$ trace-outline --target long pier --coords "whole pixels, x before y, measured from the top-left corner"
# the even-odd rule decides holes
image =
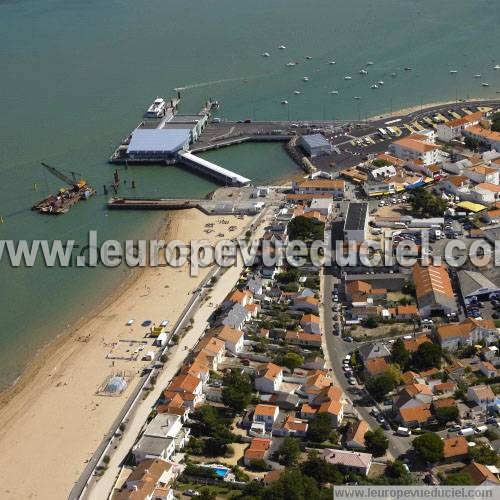
[[[160,210],[169,211],[197,209],[207,215],[253,215],[257,213],[261,210],[263,203],[253,200],[242,200],[238,202],[206,199],[163,198],[111,198],[107,204],[108,209],[131,210]]]

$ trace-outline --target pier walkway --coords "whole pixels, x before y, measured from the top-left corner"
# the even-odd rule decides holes
[[[179,161],[191,169],[204,175],[214,179],[226,185],[237,186],[244,186],[249,184],[251,180],[243,176],[196,156],[189,152],[180,152],[178,155]]]

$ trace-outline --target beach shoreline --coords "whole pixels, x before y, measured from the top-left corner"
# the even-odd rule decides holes
[[[147,328],[140,326],[143,320],[150,319],[157,323],[166,318],[174,325],[193,293],[213,267],[201,268],[198,277],[189,276],[188,267],[176,268],[168,266],[142,268],[132,273],[112,296],[86,318],[80,318],[77,325],[68,333],[62,333],[38,352],[16,384],[2,393],[0,401],[0,446],[9,452],[0,457],[0,497],[5,498],[47,498],[48,492],[53,492],[51,498],[65,498],[114,420],[140,379],[140,374],[149,363],[141,357],[143,353],[133,357],[138,345],[143,345],[144,352],[154,349]],[[221,222],[222,217],[207,216],[195,209],[171,213],[157,233],[165,240],[208,239],[213,245],[228,227]],[[119,372],[127,376],[128,386],[120,396],[103,396],[100,391],[108,377]],[[239,219],[234,216],[224,216],[228,223],[237,227],[230,237],[239,235],[250,218]],[[207,222],[214,222],[216,229],[212,234],[206,235]],[[23,483],[22,478],[28,469],[33,481]],[[130,317],[136,319],[133,326],[124,325]],[[59,470],[56,478],[49,472]]]

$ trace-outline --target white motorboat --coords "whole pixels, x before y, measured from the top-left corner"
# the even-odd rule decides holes
[[[299,95],[302,93],[300,91],[296,90],[294,92],[295,95]]]
[[[335,65],[336,63],[336,61],[333,61],[333,60],[329,62],[329,65]]]
[[[371,84],[371,89],[378,89],[379,88],[377,84],[373,84],[372,86]]]
[[[288,101],[286,100],[282,100],[281,103],[283,105],[287,105],[288,103]]]
[[[364,69],[361,69],[359,72],[359,74],[363,75],[367,75],[368,73],[368,71]]]
[[[303,78],[304,83],[305,82],[309,81],[309,77],[305,76]]]
[[[391,77],[395,77],[398,75],[395,73],[391,73]]]
[[[381,86],[385,84],[385,82],[384,81],[380,81],[379,80],[378,85],[382,85]]]
[[[374,64],[372,61],[370,61],[366,63],[368,64],[366,65],[370,66]]]
[[[286,46],[284,45],[280,45],[278,48],[281,50],[285,50],[286,48]]]
[[[307,61],[308,60],[311,60],[313,58],[310,56],[306,56]]]
[[[476,74],[475,73],[474,78],[481,78],[481,74]]]
[[[459,72],[456,70],[450,70],[449,73],[451,74],[455,74]]]
[[[489,87],[489,84],[484,82],[481,84],[483,87]]]
[[[350,80],[353,78],[350,76],[345,76],[344,79],[346,80]]]
[[[498,64],[496,64],[493,68],[493,69],[498,70],[500,70],[500,65]]]
[[[265,52],[261,55],[264,57],[270,57],[270,56],[269,52]]]
[[[338,90],[333,90],[329,93],[333,95],[338,95],[339,91],[338,93]]]
[[[158,118],[163,116],[166,108],[166,103],[164,99],[160,97],[157,97],[150,106],[147,110],[145,114],[146,117],[154,118]]]
[[[289,67],[293,67],[297,65],[297,62],[293,62],[291,61],[287,63],[286,66]]]

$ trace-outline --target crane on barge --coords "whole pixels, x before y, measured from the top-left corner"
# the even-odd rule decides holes
[[[56,194],[52,194],[35,204],[31,210],[36,210],[43,214],[59,215],[67,213],[73,205],[82,200],[86,200],[95,194],[96,190],[84,180],[80,174],[76,172],[70,172],[71,178],[56,168],[41,161],[41,165],[52,174],[71,188],[60,188]]]

